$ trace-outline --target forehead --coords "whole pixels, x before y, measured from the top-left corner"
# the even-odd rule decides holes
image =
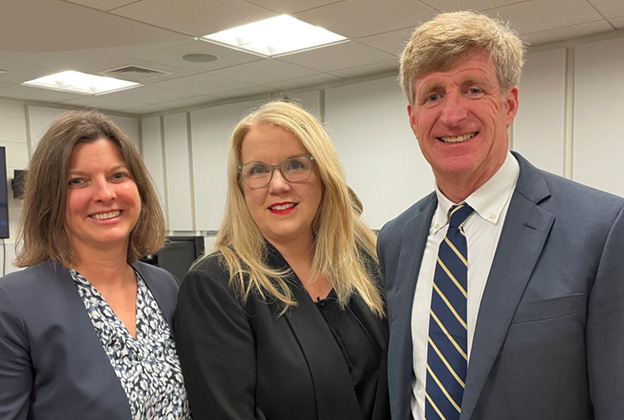
[[[258,160],[273,163],[277,163],[285,158],[299,154],[306,154],[307,151],[300,140],[291,132],[281,127],[260,123],[252,126],[243,138],[241,148],[241,154],[243,162],[254,160]]]
[[[125,164],[126,163],[121,151],[114,142],[107,138],[102,137],[95,140],[77,143],[72,150],[70,160],[70,168],[80,166],[98,164],[112,161],[117,164]]]
[[[497,71],[487,52],[480,50],[471,50],[460,57],[447,68],[440,70],[432,71],[414,79],[414,85],[416,90],[439,84],[461,84],[471,80],[487,83],[493,86],[499,86]]]

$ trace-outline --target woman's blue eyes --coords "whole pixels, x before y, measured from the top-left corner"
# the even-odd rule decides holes
[[[249,173],[252,174],[263,174],[268,172],[271,170],[266,167],[262,165],[255,165],[257,166],[253,166],[249,169]]]
[[[297,160],[293,160],[288,163],[287,170],[294,170],[305,169],[306,167],[306,165],[302,162]]]

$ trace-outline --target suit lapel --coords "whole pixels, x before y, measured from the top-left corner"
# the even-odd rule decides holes
[[[362,416],[351,378],[342,354],[332,334],[318,309],[297,277],[293,273],[291,281],[291,289],[298,305],[288,310],[284,316],[297,340],[307,361],[314,386],[317,409],[319,418],[330,420],[337,420],[346,419],[361,420]],[[290,267],[283,258],[272,246],[268,245],[270,247],[268,264],[275,268],[282,269]],[[332,387],[322,386],[329,383],[337,383],[339,386]]]
[[[396,264],[397,271],[394,282],[394,290],[388,290],[389,312],[389,319],[391,334],[390,341],[388,373],[389,377],[389,388],[393,410],[393,416],[400,418],[408,418],[411,397],[412,381],[413,350],[411,328],[413,302],[416,285],[433,215],[437,206],[437,199],[434,192],[418,206],[413,217],[407,221],[401,235],[398,260]]]
[[[473,341],[462,408],[461,420],[469,419],[476,405],[483,387],[505,339],[514,314],[549,235],[555,216],[539,207],[537,203],[550,196],[548,188],[539,171],[519,156],[515,154],[520,164],[520,174],[516,188],[513,194],[482,299]]]

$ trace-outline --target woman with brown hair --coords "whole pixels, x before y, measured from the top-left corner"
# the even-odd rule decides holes
[[[156,252],[164,244],[164,218],[151,180],[138,152],[125,133],[103,114],[93,111],[73,111],[64,114],[53,123],[41,140],[29,164],[20,230],[17,265],[28,268],[0,278],[0,419],[147,419],[151,418],[190,419],[186,393],[173,339],[172,321],[178,284],[174,277],[162,269],[138,262],[142,256]]]
[[[351,199],[338,156],[331,140],[320,122],[300,107],[284,102],[273,102],[265,105],[243,119],[234,129],[229,146],[228,192],[225,216],[217,237],[215,250],[193,266],[182,283],[176,315],[176,337],[192,410],[198,418],[296,420],[381,420],[389,418],[385,368],[387,329],[383,297],[380,289],[375,234],[361,219]]]

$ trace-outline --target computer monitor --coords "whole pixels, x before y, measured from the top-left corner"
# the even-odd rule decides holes
[[[183,280],[184,276],[194,261],[204,253],[204,238],[201,236],[168,236],[166,245],[155,254],[145,258],[142,261],[164,268],[176,276],[180,282]]]
[[[9,238],[9,224],[8,205],[7,180],[6,157],[6,151],[5,147],[0,147],[0,238]]]

